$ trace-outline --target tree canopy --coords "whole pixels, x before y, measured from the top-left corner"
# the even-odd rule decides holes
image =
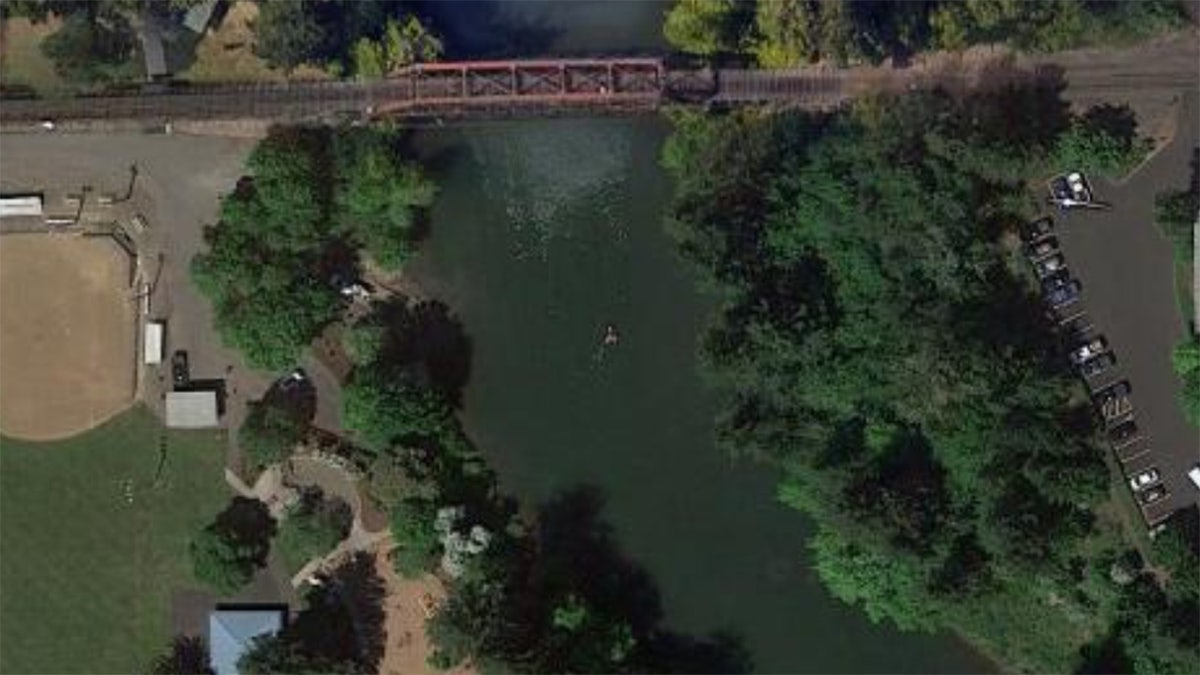
[[[270,541],[275,533],[275,523],[262,503],[256,500],[237,497],[216,518],[213,523],[203,529],[193,538],[190,547],[195,577],[223,595],[232,595],[251,581],[256,571],[265,565],[270,548]]]
[[[1173,0],[1148,0],[1144,2],[1065,2],[1057,0],[927,0],[920,2],[891,2],[884,0],[678,0],[664,19],[664,34],[672,45],[686,52],[704,56],[750,54],[764,67],[792,67],[819,60],[846,63],[881,60],[928,49],[961,49],[978,43],[1007,43],[1021,50],[1052,51],[1085,46],[1131,43],[1183,26],[1187,18],[1180,3]]]
[[[358,246],[387,266],[395,269],[408,258],[417,212],[431,202],[434,189],[415,166],[402,160],[397,138],[389,132],[368,129],[330,130],[278,128],[254,149],[247,163],[249,174],[222,203],[219,223],[204,230],[208,250],[192,259],[192,272],[198,286],[215,304],[217,329],[225,343],[241,351],[251,365],[278,371],[297,363],[300,353],[341,311],[343,302],[335,280],[356,278]]]
[[[678,180],[668,228],[704,285],[715,290],[722,304],[702,342],[701,359],[722,400],[716,435],[727,451],[768,460],[782,469],[779,498],[817,521],[812,546],[818,574],[834,595],[906,630],[955,629],[1019,669],[1065,671],[1078,666],[1080,626],[1128,644],[1135,639],[1117,605],[1123,589],[1110,580],[1084,585],[1077,576],[1098,563],[1092,551],[1126,546],[1119,531],[1097,525],[1096,510],[1109,496],[1110,478],[1094,414],[1061,353],[1062,340],[1045,316],[1033,279],[1011,245],[1017,225],[1031,216],[1024,182],[1067,161],[1115,170],[1142,148],[1123,111],[1101,110],[1072,117],[1051,87],[953,97],[937,92],[861,100],[846,112],[823,115],[739,111],[719,116],[679,113],[662,159]],[[1190,663],[1195,651],[1172,624],[1152,624],[1147,633],[1162,637],[1157,663]],[[1062,611],[1053,627],[1029,617]],[[1047,594],[1072,600],[1057,608],[1044,603]],[[1014,117],[1041,121],[1018,129],[1006,121]],[[1062,150],[1082,128],[1091,139]]]

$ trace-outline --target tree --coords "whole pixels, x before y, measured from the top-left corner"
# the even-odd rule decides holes
[[[378,359],[384,348],[388,332],[387,328],[377,321],[370,319],[362,319],[347,327],[343,338],[344,346],[348,355],[355,364],[364,366],[372,364]]]
[[[745,19],[743,13],[736,0],[678,0],[665,17],[664,31],[667,41],[683,51],[703,56],[710,56],[735,51],[739,45],[740,35]]]
[[[364,37],[354,43],[352,55],[355,76],[365,79],[380,79],[388,72],[387,63],[387,57],[384,46],[380,43]]]
[[[276,130],[253,150],[247,163],[251,175],[239,183],[238,189],[222,202],[220,223],[204,230],[208,250],[192,259],[192,274],[199,288],[214,304],[218,331],[226,344],[239,349],[253,366],[276,370],[288,368],[297,361],[300,353],[339,312],[342,301],[336,289],[328,281],[336,248],[330,224],[331,192],[328,186],[328,140],[323,132],[292,129]]]
[[[1193,425],[1200,426],[1200,336],[1193,333],[1187,339],[1176,346],[1172,354],[1172,361],[1175,372],[1183,379],[1183,387],[1180,395],[1185,415]]]
[[[339,137],[339,183],[335,198],[342,228],[360,243],[373,260],[386,269],[397,272],[412,254],[414,223],[421,211],[433,203],[436,190],[417,165],[400,161],[399,155],[390,138],[377,133],[351,133]]]
[[[1166,236],[1172,243],[1177,263],[1191,266],[1194,255],[1194,229],[1200,220],[1200,188],[1194,187],[1187,190],[1164,191],[1155,196],[1155,219]]]
[[[262,502],[237,496],[213,522],[193,538],[190,549],[195,577],[223,595],[231,595],[249,583],[257,569],[265,565],[270,546],[270,540],[275,532],[275,524]]]
[[[306,420],[294,411],[283,406],[263,400],[249,403],[247,415],[238,431],[238,444],[252,462],[260,468],[286,460],[293,452],[297,444],[303,439],[308,427]]]
[[[779,0],[771,2],[756,2],[755,26],[756,30],[755,55],[760,65],[767,68],[782,68],[799,66],[811,61],[820,53],[821,47],[818,25],[820,3],[815,4],[808,0]]]
[[[280,528],[275,544],[280,555],[292,572],[298,571],[312,559],[328,554],[349,534],[353,519],[351,508],[342,500],[335,498],[326,498],[318,488],[303,491],[297,504],[290,508]]]
[[[383,39],[385,48],[387,71],[394,72],[415,63],[435,61],[442,57],[443,45],[440,39],[435,35],[413,15],[406,15],[398,21],[389,20],[386,25]]]
[[[258,3],[258,16],[255,22],[255,53],[262,58],[271,66],[290,71],[303,64],[314,61],[320,56],[325,38],[322,28],[318,23],[311,0],[271,0]]]
[[[343,391],[344,425],[369,446],[381,449],[396,443],[416,443],[442,440],[455,429],[449,407],[445,400],[414,381],[412,377],[403,374],[390,378],[377,370],[358,370]]]
[[[68,15],[60,28],[42,42],[41,49],[45,56],[53,62],[57,72],[66,79],[81,83],[100,83],[118,79],[130,74],[128,66],[136,53],[134,33],[127,20],[119,13],[100,6],[95,6],[86,11],[76,11]]]
[[[1056,155],[1056,168],[1063,170],[1077,170],[1098,173],[1115,178],[1124,175],[1143,159],[1149,151],[1149,142],[1137,136],[1135,119],[1131,110],[1126,106],[1121,107],[1102,105],[1093,108],[1080,118],[1060,137]]]

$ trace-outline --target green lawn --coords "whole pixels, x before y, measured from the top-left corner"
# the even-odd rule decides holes
[[[22,673],[73,672],[107,673],[144,671],[149,658],[166,647],[171,631],[171,591],[197,585],[192,579],[186,547],[192,532],[208,522],[229,498],[222,476],[223,438],[215,432],[166,433],[166,460],[157,481],[160,441],[165,431],[147,410],[139,406],[95,430],[69,440],[52,443],[34,443],[4,439],[0,443],[0,586],[4,592],[0,611],[0,672]],[[132,479],[133,503],[126,502],[123,483]]]

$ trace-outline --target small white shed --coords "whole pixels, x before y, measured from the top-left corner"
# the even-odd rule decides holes
[[[212,428],[218,426],[217,392],[209,389],[199,391],[174,391],[166,393],[166,424],[168,428],[193,429]]]
[[[161,363],[163,358],[163,350],[165,326],[163,322],[153,321],[145,323],[143,341],[144,363],[148,365],[156,365]]]

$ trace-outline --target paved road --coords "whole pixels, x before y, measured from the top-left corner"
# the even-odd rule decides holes
[[[1106,335],[1118,358],[1117,368],[1096,378],[1093,386],[1103,386],[1119,379],[1128,379],[1133,389],[1134,415],[1142,437],[1117,453],[1128,474],[1153,466],[1158,467],[1171,494],[1168,499],[1144,510],[1149,522],[1157,521],[1176,509],[1198,502],[1200,491],[1185,477],[1188,469],[1200,462],[1200,433],[1184,419],[1178,397],[1182,384],[1171,368],[1170,351],[1185,336],[1186,324],[1176,301],[1171,246],[1153,221],[1154,196],[1162,190],[1186,187],[1190,174],[1189,162],[1198,137],[1198,95],[1193,91],[1186,99],[1175,140],[1121,186],[1094,180],[1099,198],[1113,204],[1112,210],[1072,212],[1057,219],[1060,242],[1069,267],[1083,285],[1083,304],[1097,331]]]

